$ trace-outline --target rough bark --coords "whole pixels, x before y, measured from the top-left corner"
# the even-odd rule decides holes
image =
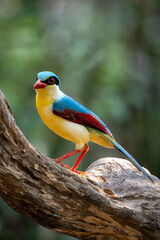
[[[8,205],[20,213],[37,223],[42,225],[47,228],[76,237],[80,239],[108,239],[112,240],[119,239],[127,239],[131,240],[144,239],[160,239],[160,180],[152,175],[155,184],[152,184],[143,174],[139,173],[129,161],[123,159],[111,158],[106,158],[98,160],[91,165],[86,172],[87,176],[86,180],[81,176],[70,172],[36,150],[27,140],[16,124],[12,113],[4,95],[0,91],[0,195]]]

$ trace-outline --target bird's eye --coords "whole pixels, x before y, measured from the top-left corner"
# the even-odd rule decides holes
[[[54,84],[55,81],[54,77],[50,77],[47,82],[48,82],[49,86],[50,85]]]

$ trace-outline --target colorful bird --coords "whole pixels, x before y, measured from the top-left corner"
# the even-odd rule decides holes
[[[70,97],[64,94],[59,88],[60,84],[60,80],[54,73],[47,71],[42,71],[37,74],[37,80],[33,87],[37,92],[36,97],[36,104],[38,112],[41,118],[46,125],[54,132],[64,138],[74,143],[75,143],[75,150],[72,151],[54,160],[58,163],[65,167],[69,167],[71,171],[81,174],[82,172],[76,170],[80,162],[89,149],[88,142],[91,141],[97,144],[107,148],[115,148],[121,152],[127,159],[131,161],[134,166],[140,171],[144,173],[148,179],[149,179],[153,182],[152,178],[149,175],[138,163],[121,145],[117,143],[113,136],[111,132],[98,116],[76,101]],[[70,156],[80,152],[80,154],[72,168],[68,166],[61,163],[61,161]]]

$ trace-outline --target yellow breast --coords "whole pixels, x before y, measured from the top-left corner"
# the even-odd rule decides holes
[[[47,126],[49,128],[57,134],[64,138],[73,142],[76,144],[76,148],[81,148],[85,144],[89,142],[89,133],[87,129],[82,125],[68,121],[61,117],[54,114],[53,114],[52,110],[52,106],[54,102],[55,93],[53,90],[55,89],[48,88],[50,89],[44,88],[46,89],[38,89],[37,91],[36,100],[36,104],[38,112],[40,116],[43,121]]]

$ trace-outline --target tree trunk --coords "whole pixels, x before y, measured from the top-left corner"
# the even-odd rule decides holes
[[[152,175],[155,184],[151,183],[143,174],[139,173],[129,161],[123,159],[113,158],[107,158],[101,159],[93,163],[86,171],[87,178],[86,181],[83,177],[71,172],[40,153],[29,143],[17,126],[9,106],[2,92],[0,92],[0,195],[7,203],[10,207],[37,223],[42,225],[47,228],[81,239],[107,239],[111,240],[124,239],[134,240],[141,239],[160,239],[160,180]]]

